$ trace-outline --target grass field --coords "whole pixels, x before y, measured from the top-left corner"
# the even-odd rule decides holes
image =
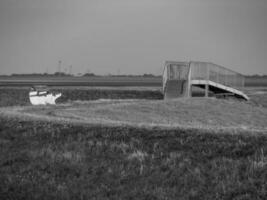
[[[145,88],[139,90],[132,88],[125,93],[123,89],[76,89],[76,94],[74,88],[52,88],[65,94],[64,101],[55,106],[28,106],[28,89],[15,88],[11,89],[2,88],[0,95],[1,104],[0,113],[0,199],[237,199],[266,199],[267,193],[267,108],[265,88],[247,88],[247,92],[252,99],[250,102],[230,100],[222,100],[201,98],[185,99],[163,102],[160,90],[151,91]],[[84,100],[94,100],[115,97],[118,100],[80,101]],[[144,100],[135,100],[143,95]]]
[[[2,152],[0,156],[0,198],[5,199],[265,199],[267,192],[266,180],[267,176],[267,138],[266,133],[253,133],[241,129],[235,132],[222,130],[218,131],[199,129],[182,128],[168,129],[148,128],[125,126],[84,125],[79,124],[50,122],[43,120],[32,121],[25,118],[8,118],[1,115],[0,138]]]
[[[75,87],[50,87],[51,92],[61,92],[62,96],[57,101],[57,103],[66,103],[70,101],[81,100],[79,101],[84,101],[102,99],[163,99],[163,94],[161,93],[159,88],[151,87],[109,87],[108,88],[102,87]],[[29,96],[28,98],[30,87],[0,87],[0,107],[7,106],[26,105],[30,105]]]
[[[129,125],[133,127],[154,127],[185,128],[208,129],[215,130],[220,129],[258,131],[267,131],[267,108],[257,107],[246,102],[242,102],[231,100],[220,100],[213,98],[192,98],[190,99],[182,99],[170,101],[156,100],[104,100],[88,102],[83,102],[77,101],[72,103],[55,106],[41,106],[17,107],[5,109],[1,109],[0,113],[8,113],[13,116],[28,117],[33,120],[38,120],[43,119],[51,121],[88,124],[113,125],[117,126],[124,125]]]
[[[157,100],[163,99],[162,88],[160,87],[123,87],[99,87],[77,86],[51,86],[50,89],[53,92],[62,92],[62,97],[56,102],[61,103],[65,103],[71,101],[79,100],[83,101],[102,99],[148,99],[152,100],[159,99]],[[0,89],[0,107],[7,106],[26,105],[30,105],[28,94],[30,87],[10,87],[2,86]],[[260,106],[267,106],[267,87],[245,87],[245,93],[248,94],[251,100],[250,103]]]

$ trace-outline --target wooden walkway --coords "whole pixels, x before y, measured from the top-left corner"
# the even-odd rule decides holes
[[[249,97],[243,92],[237,89],[223,85],[219,83],[214,82],[209,80],[191,80],[191,86],[196,86],[202,88],[208,87],[209,89],[209,91],[211,91],[216,94],[231,94],[236,96],[240,98],[242,98],[246,100],[249,100]]]
[[[238,73],[224,67],[219,66],[212,63],[200,62],[172,62],[168,61],[170,62],[166,62],[163,74],[163,87],[164,95],[165,99],[172,99],[182,97],[192,97],[192,86],[201,88],[205,90],[205,96],[208,97],[210,92],[213,92],[215,96],[225,96],[229,95],[244,99],[249,101],[249,97],[243,92],[239,88],[244,87],[244,76]]]

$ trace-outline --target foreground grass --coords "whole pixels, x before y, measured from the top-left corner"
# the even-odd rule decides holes
[[[13,118],[6,118],[0,117],[0,199],[266,199],[267,193],[267,134],[252,134],[243,131],[233,134],[226,132],[215,134],[211,131],[203,131],[195,129],[178,129],[172,130],[123,127],[87,126],[54,123],[42,121],[31,121]]]
[[[263,97],[258,101],[247,104],[243,102],[203,100],[195,104],[181,100],[179,104],[171,102],[163,104],[159,101],[127,102],[78,102],[70,104],[48,107],[29,107],[25,109],[7,108],[15,111],[12,116],[0,113],[0,199],[266,199],[267,193],[267,133],[264,129],[266,121],[266,105],[258,102],[267,102]],[[71,100],[83,100],[114,97],[121,98],[140,98],[140,96],[156,99],[163,98],[159,92],[151,93],[134,92],[127,93],[101,90],[79,91],[74,92],[68,89],[62,103]],[[30,105],[27,98],[28,90],[0,90],[0,106],[15,105]],[[145,122],[151,124],[158,124],[163,122],[172,125],[176,122],[178,126],[174,129],[150,126],[150,128],[140,128],[137,124]],[[181,124],[188,124],[193,127],[192,120],[196,120],[199,125],[209,125],[210,129],[182,128]],[[87,122],[99,116],[102,123],[89,124],[69,123],[74,120]],[[50,120],[19,116],[26,113],[43,117],[47,116]],[[218,126],[238,126],[238,129],[219,129],[215,131],[213,127]],[[252,128],[258,128],[263,131],[252,133]],[[207,103],[213,107],[206,111]],[[106,126],[106,122],[111,122],[114,126]],[[53,120],[62,118],[70,120]],[[132,127],[127,125],[133,122]]]

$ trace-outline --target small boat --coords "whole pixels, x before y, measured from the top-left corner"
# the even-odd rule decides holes
[[[53,93],[49,91],[46,89],[38,89],[34,87],[32,87],[30,92],[29,93],[29,98],[32,105],[50,105],[48,104],[54,105],[56,104],[56,100],[63,94],[59,93]]]

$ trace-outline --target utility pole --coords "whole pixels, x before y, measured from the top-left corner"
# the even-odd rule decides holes
[[[58,72],[61,73],[61,65],[62,61],[60,60],[59,59],[58,66]]]

